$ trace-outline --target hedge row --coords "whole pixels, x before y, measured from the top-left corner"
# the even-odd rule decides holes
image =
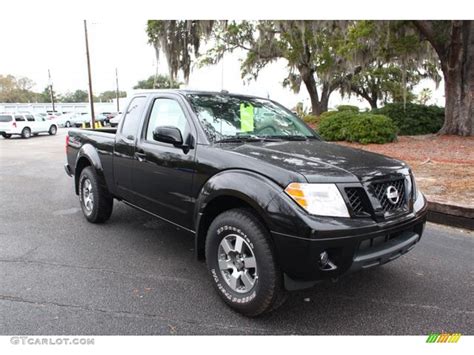
[[[392,104],[387,104],[383,107],[369,112],[360,113],[358,107],[349,105],[342,105],[337,108],[337,111],[329,111],[324,113],[318,117],[310,115],[305,116],[304,120],[315,127],[326,140],[344,140],[355,141],[363,143],[383,143],[392,141],[396,138],[396,134],[405,135],[417,135],[435,133],[441,129],[444,121],[444,108],[435,106],[428,106],[410,103],[404,105],[401,103],[394,103]]]
[[[436,106],[428,106],[410,103],[406,103],[405,107],[402,103],[394,103],[392,104],[388,104],[381,108],[372,110],[373,113],[385,115],[391,118],[398,128],[399,129],[398,133],[401,135],[418,135],[434,133],[438,132],[442,127],[444,120],[444,108]]]
[[[336,111],[326,114],[325,117],[321,117],[321,121],[319,127],[319,132],[324,139],[331,141],[343,141],[358,142],[363,144],[376,143],[385,143],[395,141],[397,134],[397,128],[391,119],[383,115],[367,113],[357,113],[350,110],[344,111]]]

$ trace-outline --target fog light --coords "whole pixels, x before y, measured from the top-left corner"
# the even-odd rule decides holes
[[[329,255],[326,251],[322,251],[324,252],[320,253],[320,261],[319,259],[320,269],[323,271],[332,271],[337,269],[337,266],[329,259]]]
[[[327,265],[329,260],[329,256],[327,252],[325,251],[323,251],[320,255],[320,266],[323,267]]]

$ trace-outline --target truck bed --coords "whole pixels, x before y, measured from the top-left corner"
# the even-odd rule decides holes
[[[113,184],[113,160],[115,137],[117,130],[116,128],[87,129],[77,128],[68,130],[67,159],[68,164],[71,168],[71,172],[74,174],[77,161],[80,156],[78,156],[81,149],[86,149],[87,151],[94,150],[100,156],[100,160],[105,172],[104,176],[108,183]]]
[[[93,129],[89,128],[80,128],[72,129],[75,131],[81,131],[88,132],[101,133],[116,134],[117,130],[117,128],[108,127],[106,128]]]

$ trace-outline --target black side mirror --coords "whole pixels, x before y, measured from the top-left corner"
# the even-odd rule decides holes
[[[181,132],[177,127],[171,126],[159,126],[154,129],[153,134],[153,139],[160,142],[168,143],[172,144],[176,146],[180,146],[183,145],[183,139],[181,133]]]

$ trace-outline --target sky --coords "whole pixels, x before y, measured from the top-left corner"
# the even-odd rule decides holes
[[[0,58],[0,74],[4,75],[9,74],[28,77],[36,83],[34,90],[41,91],[48,85],[48,69],[50,70],[55,91],[59,93],[64,93],[78,89],[87,90],[87,71],[83,20],[58,16],[52,21],[45,21],[45,17],[35,17],[20,23],[18,19],[4,17],[0,23],[0,43],[2,47],[2,54]],[[125,19],[107,16],[102,19],[88,20],[88,30],[94,94],[115,89],[115,69],[118,68],[120,89],[129,92],[138,81],[146,78],[155,73],[156,69],[155,51],[147,42],[146,29],[146,19]],[[224,89],[233,92],[253,94],[271,98],[292,109],[299,100],[309,107],[309,98],[304,86],[298,95],[281,86],[286,73],[286,64],[284,59],[271,64],[262,70],[257,80],[247,83],[242,80],[240,74],[240,61],[244,54],[240,52],[225,56],[223,63],[202,68],[194,68],[187,87],[195,89],[212,90]],[[342,99],[338,94],[332,94],[329,106],[333,108],[340,104],[355,104],[362,108],[368,107],[366,102],[355,97]],[[426,81],[417,87],[415,92],[419,92],[423,87],[430,87],[434,93],[431,103],[443,105],[443,87],[436,89],[432,82]],[[159,74],[167,74],[167,68],[163,58],[158,65]]]

